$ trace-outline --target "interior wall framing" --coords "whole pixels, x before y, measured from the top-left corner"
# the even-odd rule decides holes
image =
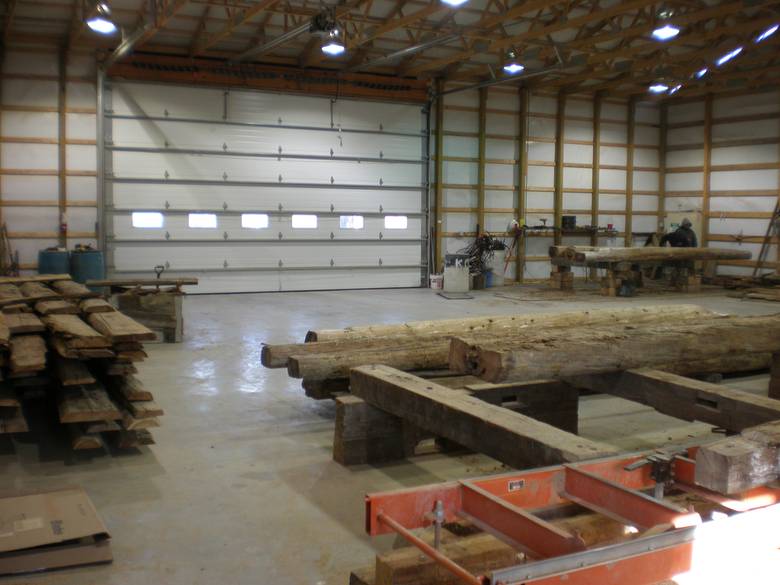
[[[19,252],[20,265],[23,270],[36,270],[38,250],[64,244],[71,248],[77,243],[96,244],[97,201],[96,110],[96,69],[94,55],[77,52],[62,54],[54,48],[7,47],[1,68],[2,88],[0,94],[0,211],[8,229],[11,248]]]
[[[519,218],[528,226],[554,226],[562,215],[574,215],[578,226],[611,226],[617,231],[613,236],[593,238],[587,234],[560,233],[562,244],[643,245],[647,235],[656,231],[660,212],[660,107],[657,102],[635,101],[631,133],[629,100],[599,97],[597,108],[593,96],[572,94],[561,99],[557,93],[496,86],[481,90],[487,93],[484,123],[480,124],[480,90],[469,90],[448,94],[443,97],[441,145],[441,213],[436,219],[443,253],[455,253],[470,243],[484,213],[484,231],[511,240],[505,233],[512,220]],[[506,276],[512,280],[544,278],[549,275],[548,247],[556,241],[553,230],[529,231],[527,237],[509,263]],[[485,148],[484,167],[484,207],[480,208],[480,139],[483,124]],[[633,226],[633,234],[626,236],[627,216]],[[558,189],[559,212],[556,218],[556,185]],[[446,90],[457,88],[457,84],[447,84]],[[559,166],[556,170],[556,151]]]
[[[701,215],[704,224],[702,245],[748,249],[753,253],[753,260],[720,262],[719,273],[744,275],[751,273],[766,233],[768,221],[780,197],[780,89],[747,94],[717,95],[671,103],[668,107],[666,154],[666,181],[665,208],[668,213],[688,212]],[[777,244],[771,244],[767,267],[776,270],[779,266]]]

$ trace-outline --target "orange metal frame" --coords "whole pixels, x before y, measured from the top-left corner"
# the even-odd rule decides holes
[[[780,548],[780,503],[780,489],[758,488],[732,499],[694,485],[695,451],[694,447],[673,461],[674,489],[693,493],[714,503],[728,514],[740,516],[733,521],[703,522],[699,514],[671,505],[645,494],[655,486],[650,464],[630,470],[625,469],[651,453],[642,453],[394,491],[366,495],[366,529],[370,536],[396,532],[468,585],[523,583],[582,585],[640,585],[656,583],[690,570],[696,538],[705,523],[704,533],[711,534],[714,527],[732,538],[741,528],[752,534],[769,529],[768,550]],[[437,501],[443,512],[445,521],[465,519],[528,554],[537,561],[494,572],[491,576],[473,575],[416,536],[410,530],[431,525]],[[572,502],[644,532],[653,529],[649,533],[619,544],[588,550],[580,538],[553,525],[534,514],[534,511]]]
[[[313,69],[297,69],[279,66],[252,64],[228,64],[223,61],[182,57],[154,55],[138,53],[111,67],[108,72],[109,76],[128,80],[193,84],[275,91],[295,92],[336,97],[349,97],[423,104],[429,99],[429,85],[427,81],[394,78],[378,75],[347,73]]]

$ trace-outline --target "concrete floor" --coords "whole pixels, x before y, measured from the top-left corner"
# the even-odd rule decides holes
[[[140,366],[140,376],[166,412],[154,434],[158,444],[134,453],[93,456],[73,453],[32,439],[18,439],[0,449],[0,485],[4,488],[35,488],[77,484],[86,488],[113,536],[114,564],[8,579],[8,583],[155,585],[159,584],[346,584],[350,569],[373,562],[374,550],[393,546],[392,538],[371,542],[363,532],[363,494],[370,492],[486,474],[501,468],[495,461],[480,455],[431,455],[380,467],[345,468],[331,461],[334,408],[331,402],[306,399],[297,381],[288,379],[284,370],[266,370],[260,364],[261,343],[301,341],[308,328],[474,315],[567,310],[596,306],[694,302],[719,311],[743,314],[776,313],[775,304],[726,298],[721,291],[696,295],[663,295],[611,300],[586,293],[570,298],[556,294],[508,288],[477,292],[472,300],[446,301],[427,289],[200,296],[185,299],[186,341],[180,345],[149,345],[149,359]],[[581,400],[581,434],[631,449],[687,440],[710,432],[706,425],[685,423],[620,399],[596,395]],[[765,392],[766,377],[735,382],[742,388]]]

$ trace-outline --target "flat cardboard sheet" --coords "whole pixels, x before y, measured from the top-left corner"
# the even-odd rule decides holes
[[[0,494],[0,574],[34,571],[99,562],[111,562],[110,541],[108,531],[83,488],[71,487],[57,490],[6,494]]]

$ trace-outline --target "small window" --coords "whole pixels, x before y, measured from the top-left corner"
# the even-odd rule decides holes
[[[208,213],[190,213],[188,217],[188,226],[191,228],[217,228],[217,218],[216,214]]]
[[[340,216],[340,225],[339,223],[341,229],[354,229],[358,230],[364,228],[364,217],[359,215],[353,215],[349,216]]]
[[[293,228],[300,229],[313,229],[317,228],[318,223],[316,215],[293,214],[291,222]]]
[[[385,216],[384,223],[385,229],[407,229],[408,224],[408,220],[407,216]]]
[[[241,227],[248,229],[261,229],[268,228],[269,224],[269,216],[266,214],[241,214]]]
[[[158,212],[133,212],[131,218],[133,228],[162,228],[164,223],[163,214]]]

